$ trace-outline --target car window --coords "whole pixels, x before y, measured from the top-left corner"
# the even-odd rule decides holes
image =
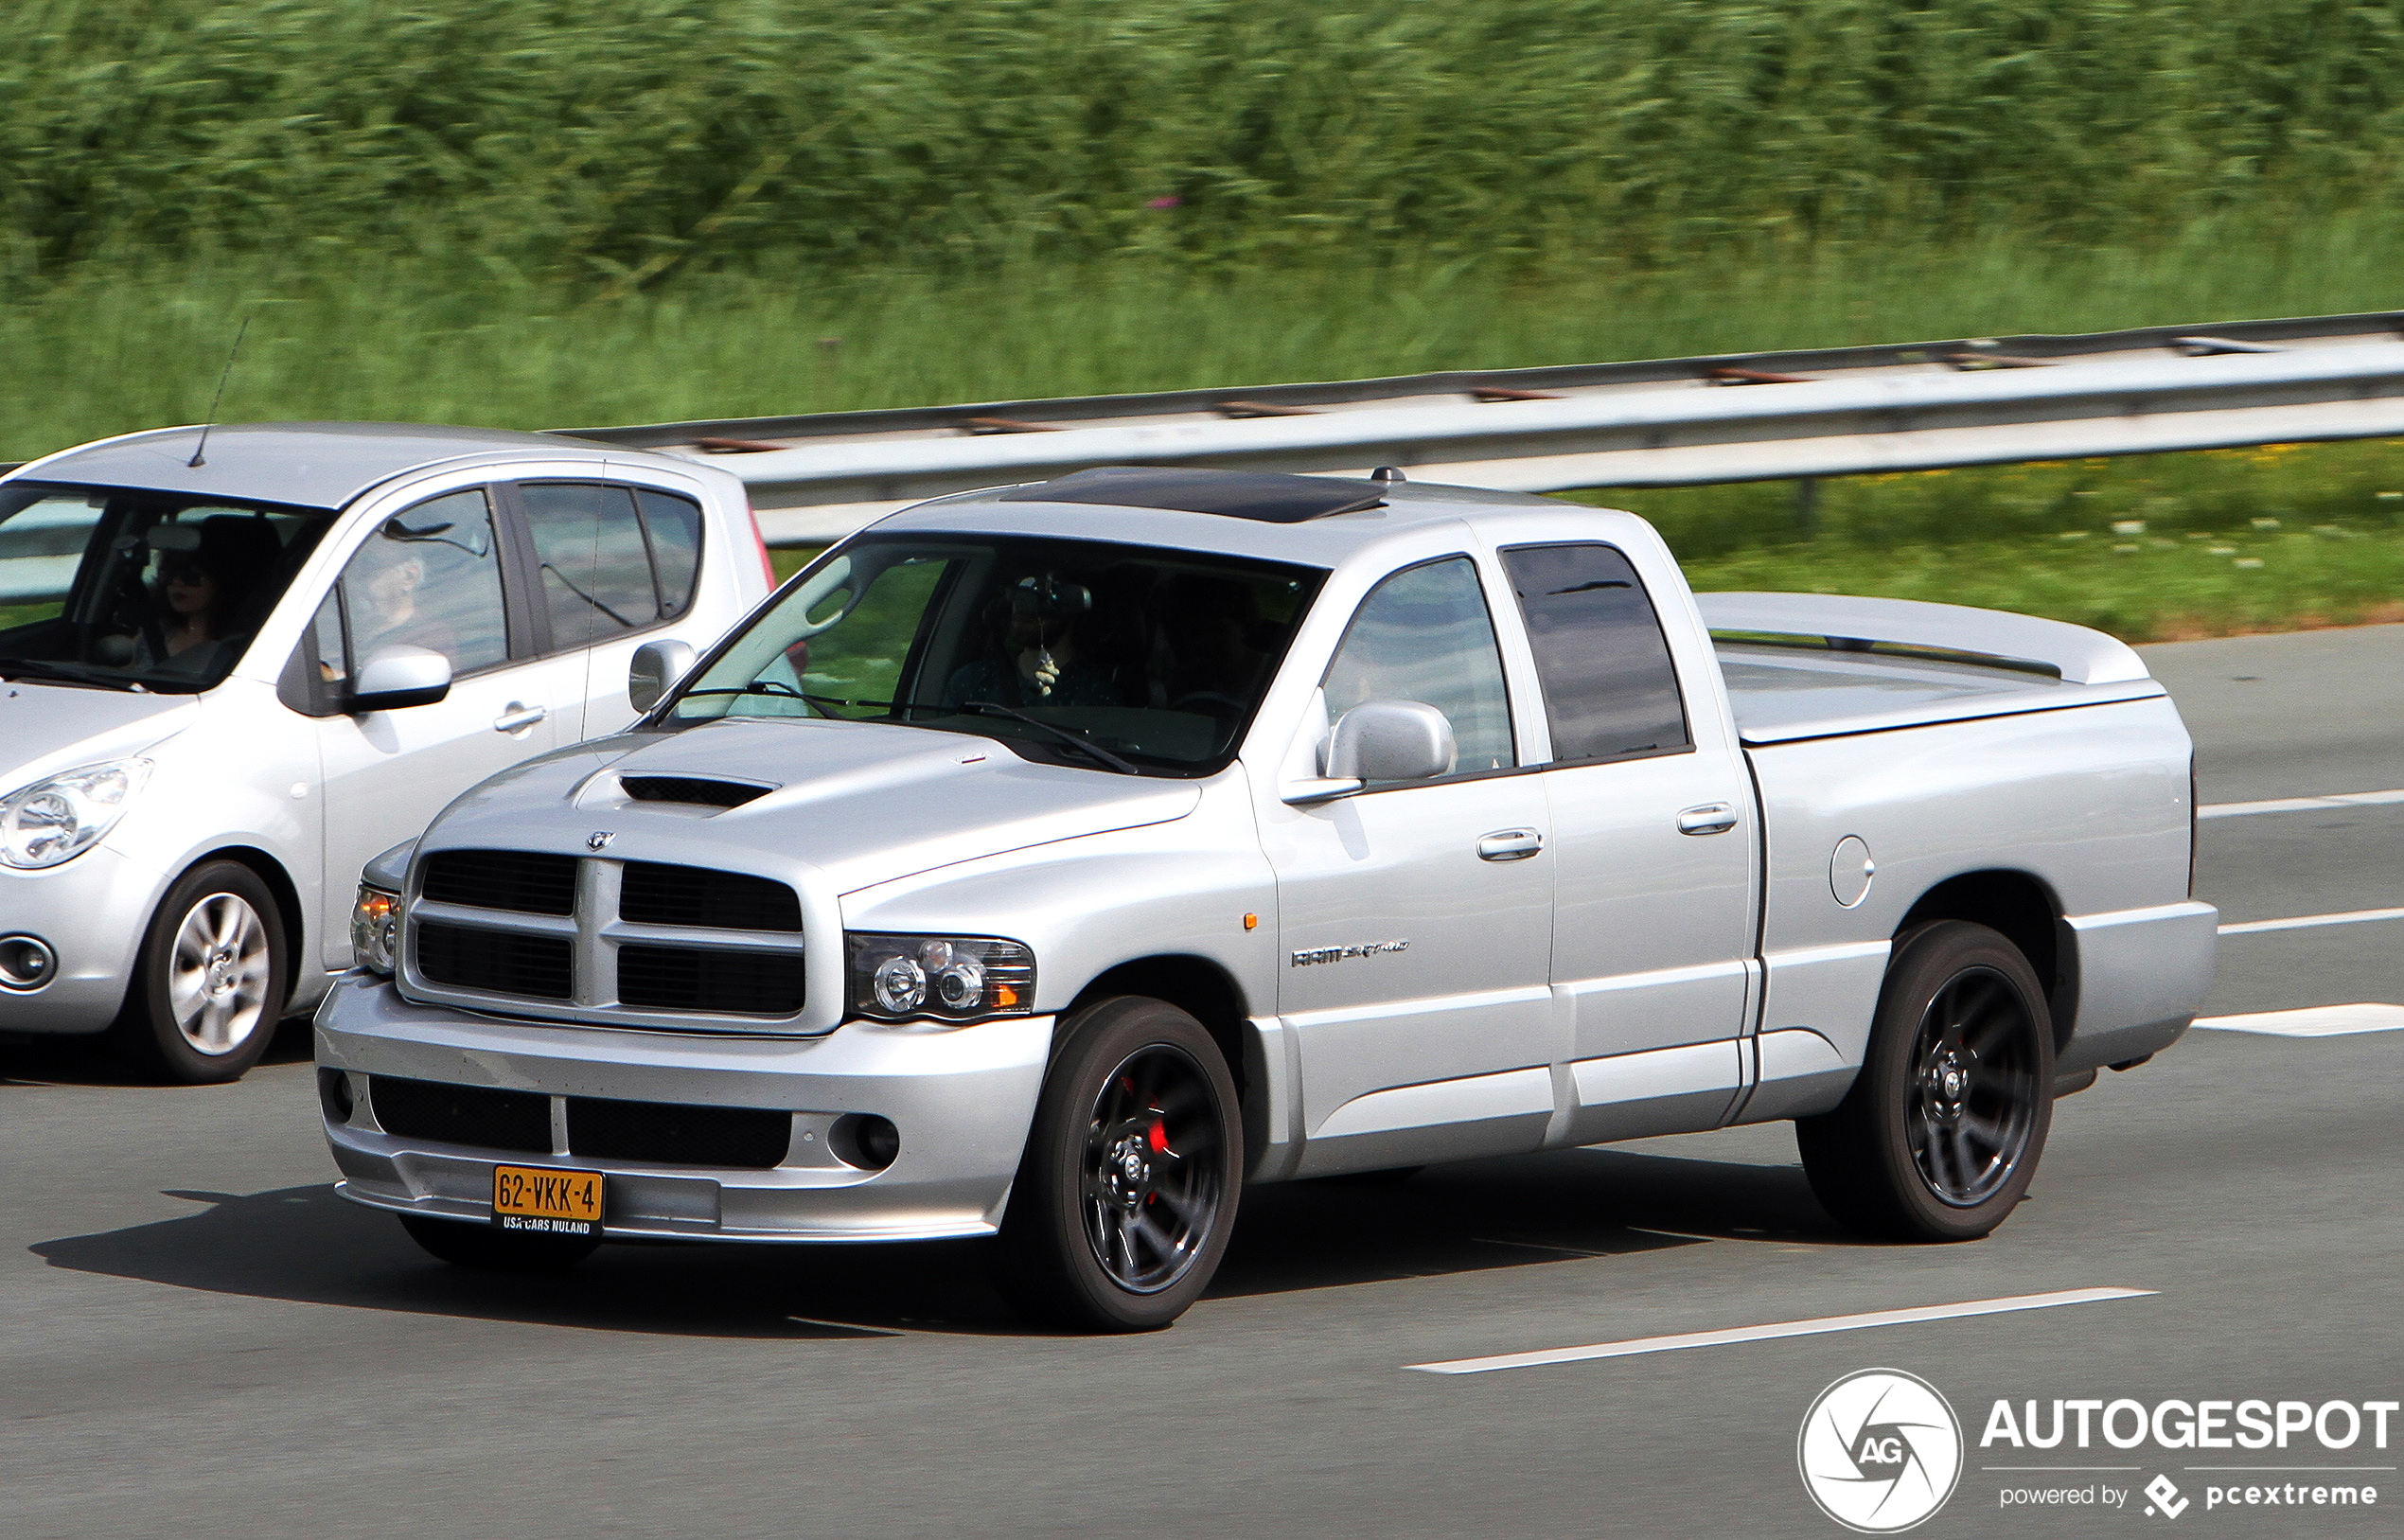
[[[539,568],[541,602],[550,623],[550,645],[555,650],[583,647],[609,637],[657,623],[661,610],[642,524],[631,491],[622,487],[581,484],[524,484],[517,489]]]
[[[683,688],[662,715],[671,728],[737,717],[820,717],[896,723],[999,739],[1022,756],[1088,770],[1181,775],[1212,774],[1230,759],[1322,575],[1315,569],[1097,541],[1045,537],[906,533],[861,536],[832,550],[796,577]]]
[[[0,520],[0,632],[62,618],[80,564],[106,505],[105,499],[77,490],[38,496]]]
[[[1383,580],[1364,600],[1328,670],[1323,686],[1331,718],[1370,700],[1414,700],[1436,706],[1451,722],[1458,749],[1457,773],[1509,768],[1517,763],[1498,645],[1473,561],[1458,556],[1405,570]]]
[[[213,687],[238,662],[331,517],[321,511],[243,504],[155,490],[54,486],[19,482],[0,486],[0,661],[22,671],[97,686],[189,693]]]
[[[661,617],[671,619],[683,613],[691,602],[698,569],[702,515],[697,503],[682,497],[648,490],[638,490],[635,494],[653,563]]]
[[[442,652],[458,676],[505,662],[509,651],[498,555],[489,504],[483,489],[469,489],[423,502],[383,522],[346,564],[338,584],[345,631],[347,673],[355,675],[364,661],[382,647],[406,645]]]
[[[1678,682],[1659,619],[1635,569],[1620,551],[1600,542],[1511,548],[1502,555],[1526,621],[1547,707],[1556,762],[1582,762],[1682,751],[1691,742]]]

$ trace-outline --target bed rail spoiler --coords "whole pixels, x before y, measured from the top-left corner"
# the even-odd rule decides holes
[[[2070,684],[2100,684],[2137,681],[2150,678],[2143,659],[2129,646],[2100,631],[2066,623],[1982,609],[1907,600],[1770,593],[1714,593],[1695,595],[1710,631],[1812,640],[1842,649],[1864,650],[1878,645],[1966,656],[1967,660],[2053,673]]]

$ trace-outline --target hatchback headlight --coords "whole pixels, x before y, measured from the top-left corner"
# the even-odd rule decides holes
[[[0,799],[0,863],[17,869],[41,869],[62,864],[97,843],[116,823],[150,773],[150,760],[131,758],[82,767],[53,776]]]
[[[1031,949],[1019,943],[1001,939],[854,933],[847,935],[853,1008],[862,1016],[890,1020],[920,1018],[963,1021],[1032,1014],[1034,989],[1034,961]]]
[[[395,970],[399,898],[396,893],[363,884],[359,888],[351,922],[351,932],[356,963],[372,971],[388,976]]]

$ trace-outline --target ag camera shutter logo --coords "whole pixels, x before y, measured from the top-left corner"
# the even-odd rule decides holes
[[[1820,1509],[1840,1525],[1859,1532],[1883,1534],[1910,1530],[1936,1513],[1952,1496],[1964,1465],[1964,1444],[1958,1422],[1945,1398],[1927,1382],[1900,1370],[1872,1369],[1852,1373],[1824,1389],[1807,1411],[1798,1439],[1797,1459],[1805,1487]]]

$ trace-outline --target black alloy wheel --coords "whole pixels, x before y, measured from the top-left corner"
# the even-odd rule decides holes
[[[1830,1113],[1796,1120],[1797,1142],[1815,1195],[1832,1216],[1858,1231],[1890,1238],[1946,1241],[1982,1237],[2002,1222],[2027,1192],[2050,1127],[2055,1058],[2052,1023],[2042,986],[2024,955],[1998,931],[1967,922],[1945,920],[1900,937],[1890,962],[1863,1069],[1844,1102]]]
[[[1065,1020],[1001,1230],[999,1250],[1003,1288],[1025,1313],[1078,1329],[1114,1332],[1156,1329],[1175,1319],[1206,1288],[1225,1250],[1242,1182],[1240,1116],[1234,1086],[1218,1048],[1193,1016],[1156,999],[1120,997],[1097,1002]]]
[[[1214,1229],[1224,1191],[1222,1137],[1206,1071],[1185,1051],[1164,1044],[1152,1044],[1124,1060],[1105,1078],[1089,1118],[1083,1170],[1085,1232],[1098,1263],[1121,1287],[1137,1294],[1156,1293],[1175,1283],[1193,1266]]]
[[[2006,1186],[2026,1155],[2040,1100],[2034,1079],[2034,1041],[2028,1009],[2007,978],[1991,967],[1971,966],[1954,975],[1925,1008],[1914,1045],[1911,1101],[1905,1112],[1906,1137],[1921,1177],[1937,1199],[1956,1209],[1974,1208]]]

